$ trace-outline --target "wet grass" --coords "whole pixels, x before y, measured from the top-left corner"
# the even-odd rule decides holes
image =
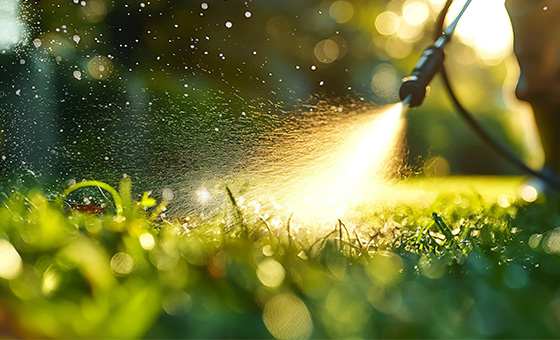
[[[281,338],[503,338],[548,338],[560,335],[560,291],[557,280],[560,270],[560,209],[553,197],[529,204],[514,197],[520,178],[452,179],[410,182],[402,198],[377,207],[363,207],[361,219],[335,221],[323,231],[312,233],[298,226],[290,216],[277,226],[271,225],[266,217],[250,215],[238,205],[234,192],[224,189],[225,204],[214,218],[201,220],[194,216],[162,220],[161,213],[169,202],[157,202],[146,193],[134,199],[128,179],[120,183],[119,190],[108,191],[119,202],[116,206],[82,208],[67,204],[70,198],[82,197],[80,185],[63,192],[64,197],[47,197],[37,189],[7,193],[0,210],[0,336],[23,338]]]

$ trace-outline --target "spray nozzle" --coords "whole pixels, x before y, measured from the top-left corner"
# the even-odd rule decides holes
[[[399,92],[399,96],[402,101],[408,103],[410,107],[416,107],[422,104],[426,95],[427,88],[429,84],[434,77],[440,70],[443,64],[444,58],[444,48],[450,40],[459,20],[469,5],[472,0],[468,0],[465,4],[461,11],[452,23],[444,30],[435,43],[425,50],[413,70],[411,76],[404,78]]]
[[[421,105],[426,95],[427,87],[435,75],[440,69],[444,59],[444,53],[443,48],[432,45],[425,50],[412,72],[410,76],[404,79],[399,92],[400,99],[404,101],[408,97],[410,107],[416,107]]]

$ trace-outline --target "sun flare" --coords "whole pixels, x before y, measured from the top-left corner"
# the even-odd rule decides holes
[[[483,1],[473,1],[459,22],[455,34],[462,42],[474,48],[481,61],[489,65],[493,65],[502,60],[512,51],[513,41],[513,34],[509,17],[504,5],[504,0],[487,0]],[[457,14],[465,3],[461,1],[455,1],[451,7],[447,18],[449,23]]]

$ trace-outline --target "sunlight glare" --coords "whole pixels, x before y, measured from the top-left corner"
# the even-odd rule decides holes
[[[483,63],[490,66],[495,65],[505,58],[512,51],[513,43],[513,34],[509,17],[504,5],[505,0],[488,0],[484,1],[473,1],[459,22],[455,34],[463,43],[474,48]],[[457,15],[464,4],[464,1],[455,1],[451,7],[446,21],[448,25]]]

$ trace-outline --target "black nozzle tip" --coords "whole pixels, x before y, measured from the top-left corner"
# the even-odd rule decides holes
[[[403,101],[410,96],[409,106],[412,108],[420,106],[423,102],[426,95],[426,87],[421,84],[413,77],[405,78],[400,88],[399,95],[401,101]]]

